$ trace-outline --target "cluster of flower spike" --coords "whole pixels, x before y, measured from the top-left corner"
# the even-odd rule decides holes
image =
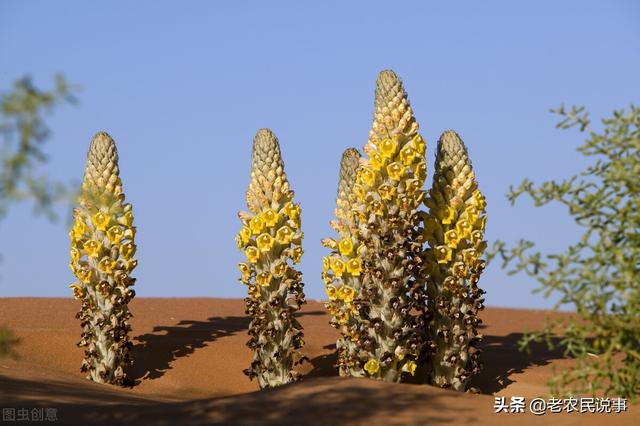
[[[136,247],[134,242],[135,230],[131,204],[125,204],[119,175],[117,150],[114,142],[108,134],[100,131],[93,139],[89,149],[79,205],[74,211],[73,225],[70,234],[71,244],[70,255],[71,259],[70,266],[78,281],[71,285],[74,297],[82,302],[82,307],[76,316],[81,322],[83,329],[82,337],[78,345],[86,348],[81,370],[88,373],[88,378],[96,382],[126,385],[128,381],[123,368],[132,362],[129,353],[131,346],[128,334],[131,328],[128,322],[131,316],[127,304],[136,295],[131,287],[136,280],[129,275],[138,263],[134,258]]]
[[[248,286],[248,296],[245,300],[247,313],[251,316],[248,346],[254,351],[252,365],[244,372],[251,378],[256,377],[261,388],[278,386],[295,380],[298,376],[292,367],[304,359],[298,351],[303,345],[302,327],[293,315],[305,301],[301,279],[302,274],[292,266],[299,262],[303,253],[301,243],[303,235],[300,229],[300,206],[293,202],[293,194],[286,176],[278,142],[274,134],[269,129],[261,129],[254,138],[252,159],[251,180],[246,196],[248,211],[238,213],[243,225],[237,237],[238,246],[246,256],[246,262],[238,264],[241,274],[240,281]]]
[[[419,273],[421,269],[422,238],[419,209],[425,194],[422,189],[426,174],[425,143],[421,137],[406,94],[398,77],[391,71],[383,71],[379,76],[376,89],[374,121],[368,142],[364,149],[366,157],[362,159],[353,188],[354,200],[354,219],[357,231],[357,239],[325,240],[324,245],[339,251],[342,256],[355,249],[355,258],[362,262],[362,269],[358,268],[360,291],[353,295],[355,325],[346,337],[355,341],[359,349],[347,367],[353,375],[363,374],[388,381],[399,381],[403,372],[414,374],[423,344],[423,318],[413,314],[413,308],[424,302],[424,282]],[[343,262],[330,260],[325,275],[328,282],[349,271],[341,269]]]
[[[424,312],[426,322],[430,322],[431,360],[430,382],[443,387],[450,387],[456,390],[465,390],[472,375],[477,374],[479,367],[477,345],[481,337],[477,332],[479,322],[478,313],[483,307],[483,291],[476,285],[486,263],[480,258],[486,247],[484,237],[486,200],[478,189],[467,151],[462,141],[454,131],[446,131],[439,139],[436,157],[435,170],[430,196],[425,202],[429,209],[429,214],[425,221],[424,230],[429,246],[425,253],[424,273],[427,277],[428,307]]]

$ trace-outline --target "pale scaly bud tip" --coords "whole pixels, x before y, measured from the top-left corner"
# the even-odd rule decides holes
[[[261,128],[256,134],[254,138],[253,145],[253,151],[256,152],[257,151],[268,152],[274,149],[279,150],[279,145],[278,140],[274,133],[270,129],[266,128]]]
[[[438,150],[444,153],[445,152],[451,154],[458,153],[466,155],[467,151],[464,143],[458,133],[453,130],[448,130],[443,132],[438,141]]]
[[[89,151],[90,155],[102,156],[110,152],[115,153],[116,159],[117,161],[117,151],[114,140],[107,132],[101,131],[96,133],[92,140],[90,144]]]
[[[376,109],[382,108],[388,105],[395,97],[407,97],[402,82],[396,73],[391,70],[385,70],[380,72],[377,79],[376,86],[375,103]]]
[[[359,164],[359,160],[361,156],[358,150],[354,148],[348,148],[343,152],[341,160],[341,169],[347,168],[352,169],[357,168]]]

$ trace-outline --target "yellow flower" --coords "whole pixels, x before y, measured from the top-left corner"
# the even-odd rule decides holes
[[[401,179],[405,172],[405,167],[401,164],[397,162],[392,162],[394,163],[389,164],[386,169],[388,174],[391,179],[398,181]]]
[[[124,259],[130,259],[135,254],[136,250],[136,246],[134,243],[128,242],[129,243],[122,244],[120,247],[120,253]]]
[[[98,257],[99,254],[101,250],[101,246],[99,242],[95,240],[89,240],[84,243],[83,247],[84,249],[90,257]]]
[[[279,220],[279,214],[275,212],[275,211],[271,209],[267,209],[262,213],[262,217],[267,226],[272,227],[276,225],[276,224]]]
[[[440,219],[442,224],[451,224],[455,217],[455,211],[452,207],[448,206],[445,206],[445,208],[438,211],[438,216]]]
[[[353,252],[354,246],[352,240],[349,238],[344,238],[339,241],[338,246],[340,253],[344,256],[348,256]]]
[[[276,239],[279,244],[281,244],[285,245],[290,243],[293,237],[293,231],[288,226],[284,225],[276,232]]]
[[[476,249],[472,248],[467,249],[463,250],[463,255],[464,261],[468,263],[469,264],[473,264],[477,261],[478,257],[478,253]]]
[[[379,150],[384,157],[387,158],[391,158],[395,153],[398,145],[396,141],[391,139],[392,138],[386,138],[379,142],[378,146]]]
[[[327,256],[326,256],[322,258],[323,264],[323,272],[327,272],[330,268],[330,258]]]
[[[378,187],[378,192],[382,200],[391,200],[394,195],[396,191],[394,187],[390,185],[386,184],[383,184]]]
[[[374,185],[376,175],[375,174],[371,169],[367,168],[362,168],[359,172],[359,180],[367,186],[370,187]]]
[[[456,227],[457,230],[460,236],[460,238],[465,238],[471,232],[472,228],[471,224],[466,220],[461,220],[457,222]]]
[[[467,274],[467,266],[462,262],[455,262],[453,266],[453,271],[456,276],[460,278],[465,278]]]
[[[330,284],[334,281],[334,277],[325,272],[324,271],[321,275],[322,278],[324,283],[328,285],[329,284]]]
[[[415,161],[417,154],[417,152],[412,148],[408,146],[406,147],[400,151],[400,158],[404,165],[409,166]]]
[[[118,221],[118,222],[125,226],[129,227],[132,226],[133,222],[133,215],[131,211],[127,211]]]
[[[108,257],[103,257],[98,264],[98,268],[109,275],[112,272],[115,265],[114,261]]]
[[[274,245],[274,241],[273,237],[269,234],[265,233],[259,235],[256,239],[256,244],[258,248],[261,252],[266,252],[272,249]]]
[[[330,300],[336,300],[337,298],[337,291],[335,286],[328,284],[330,285],[326,285],[326,293]]]
[[[248,289],[248,293],[250,297],[257,298],[260,294],[260,289],[259,287],[254,285],[250,285]]]
[[[287,271],[288,267],[287,263],[282,261],[277,263],[272,266],[272,272],[275,277],[280,277],[284,276]]]
[[[85,289],[80,286],[76,284],[73,284],[68,287],[72,289],[74,298],[78,300],[83,298],[85,294]]]
[[[420,190],[421,186],[422,186],[420,181],[416,179],[411,179],[413,180],[408,181],[406,185],[406,191],[408,194],[412,194],[419,190]]]
[[[373,200],[368,206],[368,210],[381,217],[384,213],[384,206],[380,201],[376,200]]]
[[[476,206],[479,210],[484,210],[486,207],[486,199],[477,188],[472,195],[474,202]]]
[[[71,248],[70,251],[70,256],[73,262],[78,262],[78,261],[80,257],[80,251],[75,248]]]
[[[292,202],[288,202],[283,209],[284,213],[289,217],[289,219],[296,221],[299,219],[300,215],[300,210],[301,212],[300,206]]]
[[[348,303],[352,302],[355,296],[355,290],[351,287],[343,285],[340,289],[340,297],[344,302]]]
[[[79,238],[84,235],[84,234],[86,230],[86,226],[84,220],[79,217],[76,217],[74,221],[72,229],[72,233],[75,238]]]
[[[380,369],[380,365],[378,361],[372,358],[365,363],[365,364],[364,368],[367,373],[372,376],[377,374],[378,373]]]
[[[403,365],[402,370],[403,372],[407,372],[411,374],[413,376],[415,375],[415,371],[417,367],[417,365],[415,361],[409,360],[411,361],[408,361]]]
[[[238,267],[243,276],[245,276],[245,277],[250,275],[250,268],[248,264],[244,263],[238,263]]]
[[[268,272],[262,272],[256,276],[256,283],[257,283],[262,286],[266,286],[270,284],[272,280],[272,275]]]
[[[127,272],[131,272],[137,266],[138,262],[136,259],[133,259],[125,263],[125,269]]]
[[[369,163],[374,170],[377,171],[381,170],[384,165],[385,161],[383,157],[378,153],[374,153],[371,157],[369,161]]]
[[[471,240],[472,244],[477,245],[482,242],[483,238],[483,232],[480,230],[476,230],[471,233]]]
[[[452,229],[444,233],[444,241],[446,245],[452,248],[458,247],[457,246],[459,242],[461,240],[457,231]]]
[[[362,260],[359,258],[355,258],[351,259],[347,262],[346,271],[352,275],[355,276],[360,276],[362,268]]]
[[[249,227],[250,229],[253,234],[257,235],[262,232],[265,226],[264,220],[260,217],[258,216],[254,216],[249,222]]]
[[[354,184],[353,189],[354,194],[356,195],[359,200],[363,201],[365,198],[366,193],[365,192],[364,188],[360,185],[358,184]]]
[[[335,276],[340,277],[343,275],[346,266],[344,261],[340,258],[334,257],[331,261],[331,268],[334,272]]]
[[[107,227],[111,220],[109,216],[103,212],[99,211],[92,217],[92,221],[94,225],[97,229],[101,231],[105,231]]]
[[[107,232],[107,236],[113,245],[114,244],[118,244],[121,240],[123,236],[123,231],[120,227],[120,226],[115,225],[111,227],[110,227]]]
[[[250,240],[252,235],[252,230],[245,226],[243,226],[239,232],[238,235],[239,240],[241,241],[242,245],[246,245]]]
[[[479,212],[477,207],[473,205],[470,205],[465,208],[465,212],[467,221],[471,224],[473,224],[478,220],[479,216]]]
[[[125,239],[132,240],[134,239],[136,233],[136,229],[135,227],[131,227],[124,230],[123,238]]]
[[[81,269],[77,269],[75,273],[78,278],[81,282],[86,284],[90,283],[92,276],[92,270],[86,267]]]
[[[437,262],[440,264],[446,263],[451,260],[452,256],[452,251],[450,247],[441,245],[434,248],[434,252]]]
[[[249,263],[256,263],[259,258],[259,252],[257,248],[253,246],[251,246],[246,249],[245,250],[245,254]]]
[[[426,144],[424,140],[420,134],[415,135],[412,140],[413,146],[418,153],[420,155],[424,155],[426,147]]]
[[[291,250],[291,257],[292,261],[296,264],[300,262],[303,251],[301,247],[299,246],[295,247]]]

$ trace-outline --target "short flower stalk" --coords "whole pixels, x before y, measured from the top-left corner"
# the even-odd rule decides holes
[[[127,305],[136,294],[131,288],[136,280],[130,276],[138,262],[134,257],[136,250],[132,208],[131,204],[126,203],[119,174],[118,155],[114,141],[107,133],[99,132],[93,139],[89,149],[78,207],[74,209],[72,229],[69,234],[71,239],[70,266],[77,279],[71,286],[75,298],[81,301],[82,307],[76,316],[81,322],[83,329],[82,336],[78,345],[85,348],[81,371],[88,373],[87,378],[96,382],[127,386],[130,382],[124,370],[133,361],[130,354],[131,344],[129,338],[131,314]]]
[[[341,376],[364,376],[363,364],[360,359],[358,342],[363,333],[363,318],[359,317],[363,301],[361,280],[362,270],[362,259],[359,254],[362,248],[354,216],[357,212],[355,208],[356,197],[353,191],[359,165],[360,155],[356,149],[350,147],[342,155],[335,212],[335,218],[330,224],[338,235],[338,239],[324,239],[323,244],[331,249],[330,255],[323,258],[323,271],[322,276],[329,301],[325,304],[332,318],[330,324],[341,331],[341,337],[337,342],[339,372]]]
[[[253,350],[253,362],[245,372],[251,379],[257,378],[260,388],[274,387],[295,381],[299,376],[293,367],[304,359],[299,350],[303,345],[303,334],[301,325],[293,316],[305,302],[301,272],[295,269],[303,253],[301,246],[303,235],[300,226],[300,206],[293,201],[294,194],[290,187],[285,173],[279,144],[274,134],[269,129],[261,129],[254,138],[250,184],[246,194],[247,211],[238,213],[243,226],[236,238],[239,249],[243,251],[246,261],[238,265],[241,273],[240,281],[247,286],[246,311],[251,317],[247,346]]]
[[[478,332],[479,311],[483,309],[483,290],[478,287],[478,282],[486,262],[480,258],[485,250],[484,232],[486,221],[486,201],[478,188],[465,145],[455,131],[444,132],[438,142],[433,183],[429,196],[424,203],[430,208],[423,228],[428,245],[425,251],[424,275],[428,277],[427,285],[428,303],[424,308],[423,314],[430,323],[428,330],[428,338],[431,342],[431,368],[427,381],[436,385],[461,391],[466,390],[471,377],[479,372],[478,347],[481,336]]]

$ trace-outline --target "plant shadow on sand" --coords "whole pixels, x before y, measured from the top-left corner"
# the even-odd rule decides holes
[[[480,346],[482,350],[481,359],[483,366],[479,374],[471,380],[470,386],[475,387],[485,394],[493,394],[505,388],[515,382],[508,377],[513,374],[522,373],[529,367],[547,365],[553,360],[566,358],[561,349],[548,350],[546,343],[532,343],[530,347],[531,353],[520,352],[518,348],[518,341],[523,337],[523,333],[512,333],[503,336],[485,335]],[[560,339],[556,338],[552,340],[556,347]]]
[[[223,398],[210,398],[180,402],[162,402],[127,394],[120,394],[108,388],[55,381],[34,381],[0,376],[0,397],[6,407],[55,407],[58,420],[63,424],[144,424],[167,425],[177,424],[188,425],[196,424],[227,425],[273,425],[379,424],[390,425],[421,424],[466,424],[475,420],[471,409],[465,406],[464,395],[453,392],[432,392],[415,386],[414,391],[408,392],[405,386],[362,379],[328,378],[318,378],[276,388]],[[455,407],[455,417],[449,410]]]
[[[171,369],[171,363],[176,359],[190,355],[200,348],[206,347],[207,343],[225,337],[230,336],[247,329],[250,321],[248,317],[233,316],[229,317],[212,317],[204,321],[184,320],[173,326],[155,326],[152,332],[135,337],[132,353],[135,363],[129,367],[127,372],[136,383],[143,379],[156,379],[162,377],[167,370]]]
[[[179,358],[191,355],[198,349],[205,347],[208,343],[224,337],[231,336],[248,329],[250,321],[250,317],[238,316],[229,317],[211,317],[204,321],[184,320],[173,326],[155,326],[151,332],[135,337],[132,353],[134,364],[127,369],[127,373],[136,384],[143,380],[151,380],[160,378],[170,369],[172,362]],[[324,311],[297,312],[294,317],[301,317],[311,315],[325,315]]]

